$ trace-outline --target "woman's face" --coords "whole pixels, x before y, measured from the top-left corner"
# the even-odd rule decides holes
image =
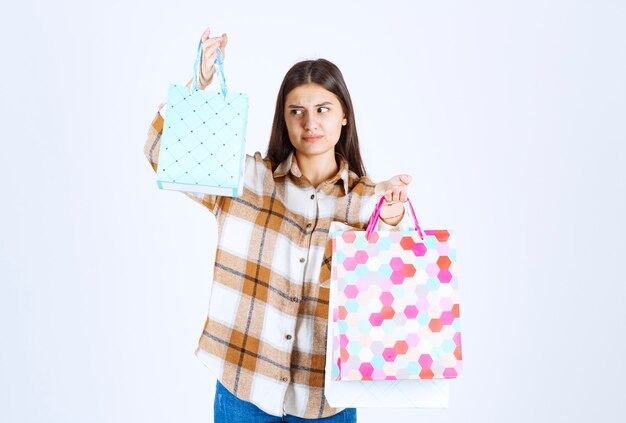
[[[285,101],[285,120],[290,140],[300,157],[305,156],[311,157],[325,155],[334,160],[334,148],[340,137],[342,127],[348,123],[337,96],[319,85],[310,83],[292,89],[287,95]]]

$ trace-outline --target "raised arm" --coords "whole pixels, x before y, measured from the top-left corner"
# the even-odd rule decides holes
[[[203,53],[201,70],[199,74],[199,88],[204,89],[212,82],[214,73],[214,63],[217,57],[217,46],[222,52],[224,58],[224,52],[228,39],[226,34],[222,34],[222,36],[210,38],[210,28],[207,28],[202,35],[202,45]],[[158,163],[164,119],[165,103],[161,103],[158,111],[148,129],[147,139],[144,148],[144,152],[154,171],[158,171]],[[184,192],[184,194],[206,207],[213,213],[217,214],[216,205],[221,197],[218,196],[205,194]],[[189,88],[191,85],[191,79],[187,84]]]

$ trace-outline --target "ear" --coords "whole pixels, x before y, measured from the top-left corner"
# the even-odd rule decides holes
[[[347,118],[345,116],[345,114],[342,122],[342,126],[345,126],[347,123]]]

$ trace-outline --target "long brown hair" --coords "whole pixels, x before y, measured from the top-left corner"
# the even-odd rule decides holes
[[[336,65],[326,59],[317,59],[298,62],[290,68],[284,78],[278,93],[275,112],[270,139],[266,155],[271,159],[274,171],[281,162],[285,160],[294,148],[290,141],[284,117],[285,100],[288,93],[299,86],[311,83],[319,85],[337,96],[347,120],[347,124],[342,128],[339,140],[335,147],[335,154],[341,156],[347,160],[350,169],[360,177],[365,176],[366,172],[361,157],[352,103],[350,95],[341,72]]]

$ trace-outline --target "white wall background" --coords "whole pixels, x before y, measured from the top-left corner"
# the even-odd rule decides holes
[[[47,2],[34,0],[4,6],[0,22],[1,70],[0,207],[0,420],[4,422],[212,422],[214,379],[192,353],[203,326],[210,289],[215,233],[213,215],[178,193],[159,191],[142,151],[147,128],[170,82],[185,83],[191,75],[197,40],[206,26],[229,34],[226,68],[230,89],[248,92],[251,100],[247,152],[265,152],[277,90],[286,71],[296,61],[324,56],[342,69],[353,97],[366,167],[376,181],[404,171],[415,176],[410,192],[424,227],[455,229],[459,238],[465,377],[453,383],[449,410],[360,409],[359,421],[436,422],[623,421],[626,278],[624,274],[626,194],[626,2],[614,0],[436,1],[195,2],[186,0],[168,1]]]

